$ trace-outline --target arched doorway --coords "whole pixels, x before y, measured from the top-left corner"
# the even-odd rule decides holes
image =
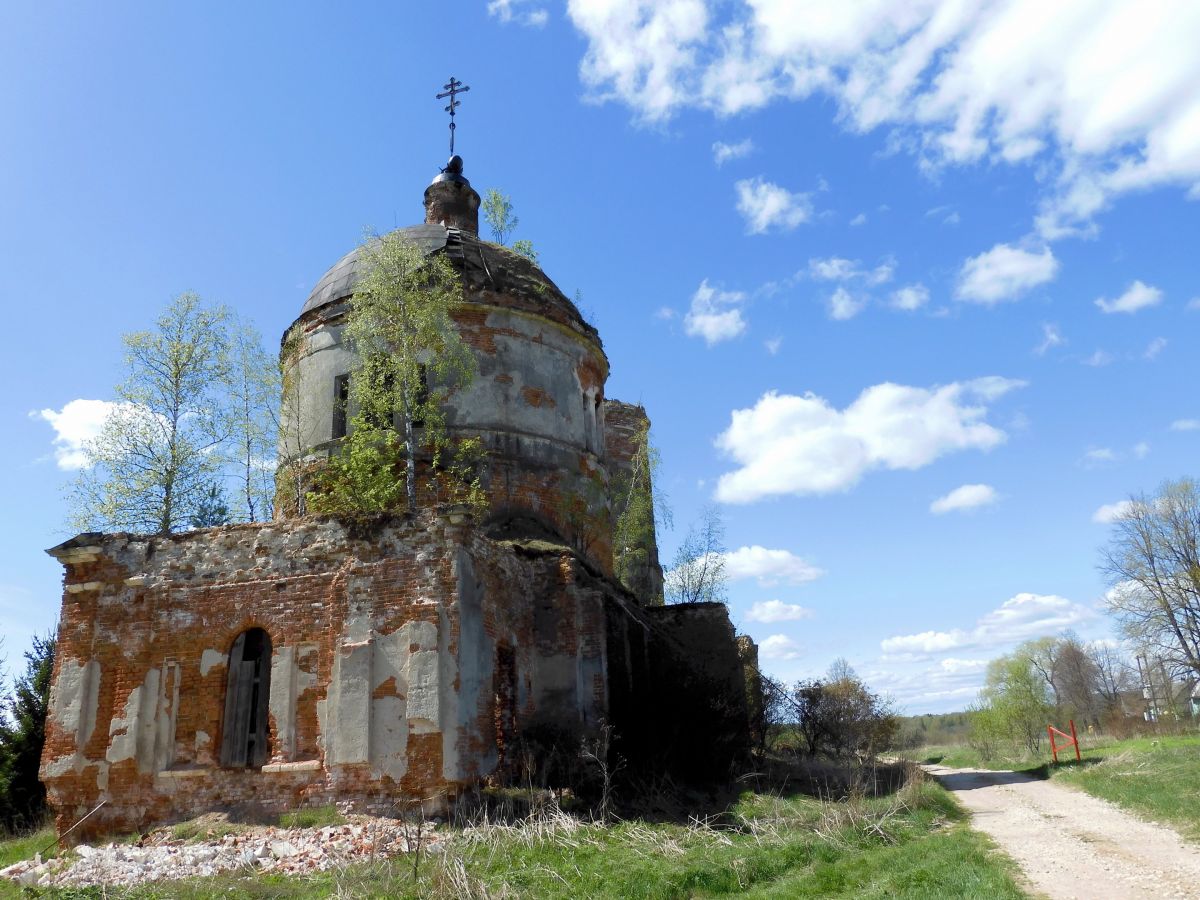
[[[268,701],[270,693],[271,640],[262,628],[252,628],[238,635],[233,644],[229,657],[220,761],[223,766],[260,768],[268,759]]]

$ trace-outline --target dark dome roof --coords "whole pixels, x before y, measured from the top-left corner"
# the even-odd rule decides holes
[[[480,240],[475,234],[437,224],[424,224],[397,229],[393,234],[399,234],[418,246],[427,254],[444,251],[462,277],[468,301],[524,309],[542,314],[584,333],[599,343],[598,333],[584,320],[575,306],[533,261],[507,248]],[[317,283],[304,305],[300,316],[347,299],[353,294],[359,271],[359,249],[355,248],[333,265]]]

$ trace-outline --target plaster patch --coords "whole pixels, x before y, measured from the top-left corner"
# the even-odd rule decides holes
[[[219,666],[223,668],[227,665],[227,654],[217,650],[211,649],[205,649],[201,655],[200,666],[200,672],[202,677],[206,677],[213,668]]]
[[[94,659],[84,663],[64,658],[50,698],[50,716],[52,721],[73,737],[77,750],[82,750],[87,744],[94,730],[98,701],[98,693],[100,677],[100,663]]]
[[[398,782],[408,770],[407,748],[408,724],[405,719],[405,701],[398,697],[390,696],[378,698],[372,701],[372,724],[370,738],[370,755],[375,770],[380,774],[389,776]]]

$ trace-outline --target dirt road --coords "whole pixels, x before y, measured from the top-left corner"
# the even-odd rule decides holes
[[[1107,802],[1069,788],[1014,772],[956,769],[929,764],[925,767],[972,813],[972,826],[988,835],[1018,863],[1035,891],[1053,898],[1079,898],[1083,900],[1129,900],[1141,898],[1200,898],[1200,847],[1185,842],[1172,829],[1140,820]]]

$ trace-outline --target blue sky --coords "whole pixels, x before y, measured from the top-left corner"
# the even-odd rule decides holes
[[[600,328],[612,367],[608,395],[648,406],[677,527],[660,538],[665,563],[705,503],[718,503],[727,526],[734,621],[761,643],[764,666],[784,679],[819,674],[839,655],[911,712],[962,708],[980,682],[983,662],[1022,639],[1071,627],[1087,638],[1111,637],[1097,564],[1107,505],[1194,470],[1200,434],[1195,341],[1200,319],[1200,99],[1200,8],[1193,3],[1043,5],[1004,0],[961,8],[947,1],[834,4],[768,0],[458,4],[360,4],[331,11],[315,4],[209,4],[201,11],[117,2],[94,8],[20,1],[7,5],[0,40],[0,296],[8,317],[3,416],[4,516],[0,517],[0,622],[11,667],[33,632],[52,628],[60,601],[59,566],[41,551],[67,537],[62,489],[90,418],[121,375],[120,333],[145,327],[172,296],[186,289],[236,308],[273,341],[294,318],[312,285],[364,232],[420,221],[422,190],[447,157],[445,116],[433,95],[452,73],[472,85],[459,114],[459,148],[475,188],[507,191],[546,271]]]

